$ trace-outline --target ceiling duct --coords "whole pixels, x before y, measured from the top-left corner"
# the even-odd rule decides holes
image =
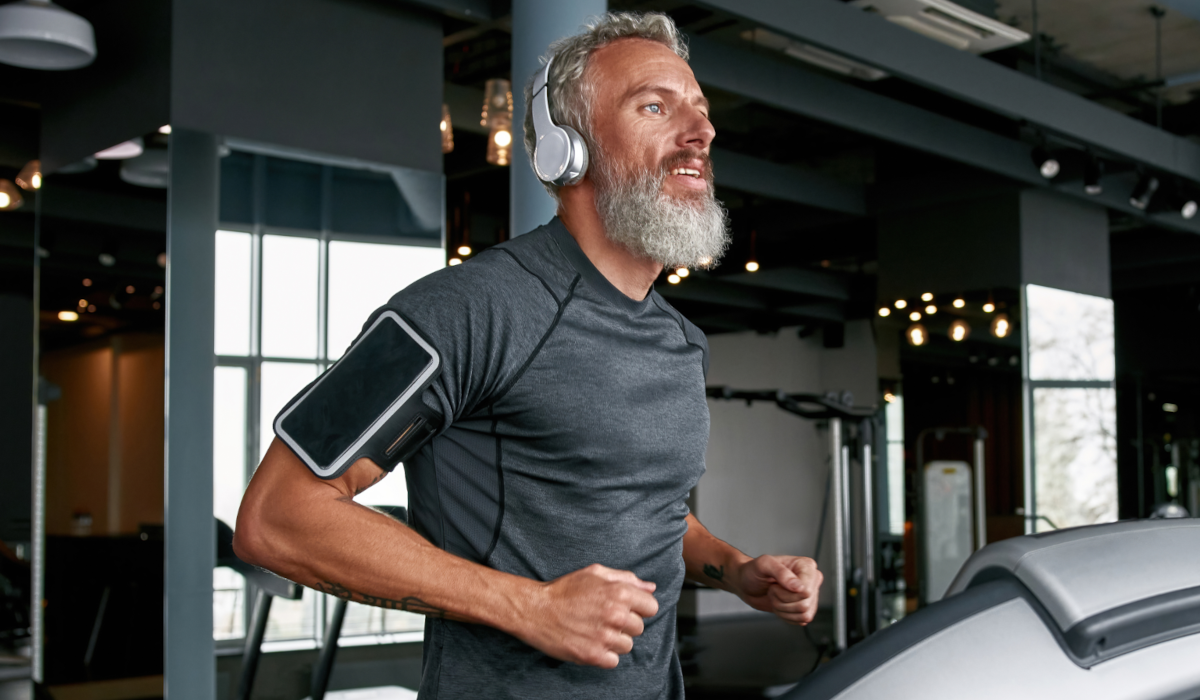
[[[741,37],[758,45],[781,52],[791,57],[827,70],[843,75],[869,81],[874,81],[889,77],[888,73],[860,62],[849,59],[837,54],[760,28],[741,32]]]
[[[852,0],[851,5],[882,16],[892,23],[957,49],[977,54],[982,54],[1010,47],[1028,41],[1032,36],[1020,30],[965,8],[948,0]]]

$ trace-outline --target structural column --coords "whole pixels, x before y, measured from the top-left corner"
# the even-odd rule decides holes
[[[553,40],[576,33],[587,18],[603,14],[607,9],[607,0],[574,0],[570,3],[559,0],[514,0],[512,6],[512,73],[514,137],[518,141],[510,175],[510,229],[512,235],[521,235],[549,221],[555,215],[555,204],[535,175],[524,153],[522,143],[525,114],[524,87],[542,65],[539,59]]]
[[[213,418],[215,233],[218,219],[218,139],[213,135],[177,127],[171,136],[167,234],[166,315],[164,643],[165,697],[171,700],[211,700],[216,697],[214,646],[212,632],[212,571],[215,561],[215,528],[213,514],[212,428]]]

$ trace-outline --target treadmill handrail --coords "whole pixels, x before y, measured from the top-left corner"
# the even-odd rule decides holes
[[[834,417],[856,420],[874,416],[878,410],[876,406],[857,407],[844,404],[827,396],[807,393],[787,393],[781,390],[735,390],[725,386],[708,386],[705,391],[708,397],[727,400],[742,400],[748,403],[755,401],[765,401],[774,403],[782,409],[808,419],[826,419]]]

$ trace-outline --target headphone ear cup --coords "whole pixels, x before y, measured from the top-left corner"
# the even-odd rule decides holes
[[[574,185],[581,181],[586,173],[589,163],[589,153],[585,140],[576,130],[569,126],[561,125],[557,127],[564,132],[570,144],[567,165],[562,175],[557,179],[555,184],[562,186]]]

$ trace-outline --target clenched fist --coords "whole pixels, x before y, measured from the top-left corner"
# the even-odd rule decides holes
[[[634,637],[640,636],[644,630],[644,619],[656,615],[659,605],[652,594],[656,587],[654,583],[641,580],[631,572],[612,569],[595,564],[540,585],[536,593],[530,624],[517,636],[530,645],[557,659],[608,669],[617,667],[620,655],[632,651]]]

